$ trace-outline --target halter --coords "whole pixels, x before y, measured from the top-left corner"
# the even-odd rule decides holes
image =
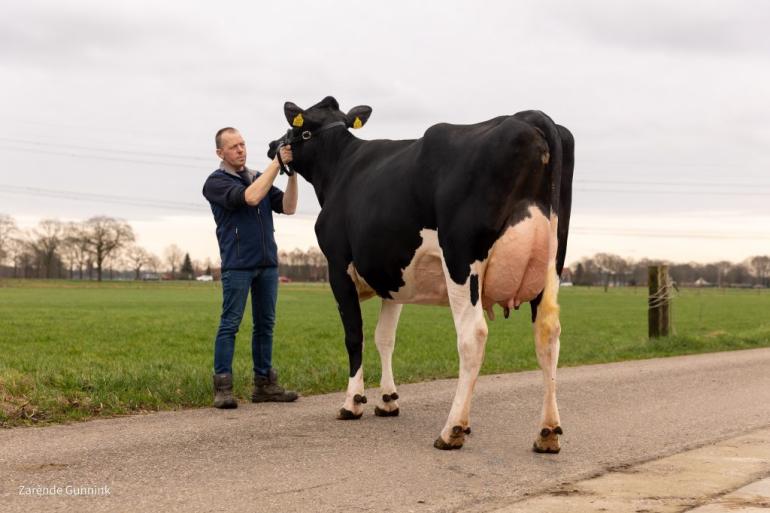
[[[280,173],[290,176],[294,174],[294,170],[289,165],[285,165],[282,160],[280,154],[280,150],[283,146],[290,145],[294,145],[309,140],[315,135],[327,130],[340,126],[347,127],[346,122],[342,121],[338,121],[323,125],[315,131],[306,130],[301,132],[299,135],[293,135],[293,129],[288,129],[286,135],[281,138],[278,142],[278,146],[276,151],[276,155],[280,166]]]

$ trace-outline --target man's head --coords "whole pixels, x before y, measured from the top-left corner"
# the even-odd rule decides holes
[[[217,131],[215,138],[216,150],[217,156],[234,169],[239,170],[245,165],[247,153],[246,149],[245,142],[239,131],[231,127],[226,127]]]

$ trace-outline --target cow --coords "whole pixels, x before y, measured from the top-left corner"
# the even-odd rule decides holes
[[[362,127],[371,116],[371,106],[358,106],[343,114],[336,99],[327,97],[306,110],[286,101],[283,110],[290,127],[285,135],[269,144],[268,157],[272,159],[281,145],[291,144],[293,161],[282,169],[290,174],[295,171],[312,184],[321,207],[315,226],[318,243],[328,262],[329,280],[343,325],[350,370],[345,400],[336,417],[344,421],[361,418],[366,401],[362,366],[363,334],[360,302],[378,295],[382,302],[374,339],[382,361],[381,397],[373,412],[380,417],[399,415],[398,395],[391,365],[397,325],[403,304],[449,305],[455,323],[460,365],[456,393],[446,422],[434,444],[437,449],[460,449],[470,431],[470,402],[483,358],[488,329],[484,314],[494,319],[494,305],[502,306],[505,316],[523,303],[530,302],[537,358],[544,375],[545,394],[539,431],[532,447],[537,452],[558,453],[562,432],[556,398],[556,373],[560,344],[558,288],[565,257],[571,204],[574,140],[570,132],[540,111],[525,111],[470,125],[436,124],[427,129],[422,138],[411,140],[360,140],[348,130]]]

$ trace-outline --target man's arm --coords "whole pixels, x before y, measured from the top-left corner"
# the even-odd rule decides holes
[[[297,175],[295,172],[293,175],[289,176],[287,186],[282,201],[283,213],[290,216],[296,212],[298,193]]]
[[[273,160],[256,180],[245,190],[244,195],[246,203],[251,206],[256,206],[268,193],[278,175],[280,167],[276,156]],[[280,149],[282,161],[287,165],[292,159],[292,155],[290,146],[285,146]],[[295,209],[296,207],[296,190],[295,192]],[[296,177],[295,179],[295,187],[296,185]]]

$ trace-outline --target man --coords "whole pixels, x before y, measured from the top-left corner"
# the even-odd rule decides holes
[[[222,265],[223,308],[214,347],[214,407],[219,408],[237,408],[237,403],[232,393],[233,382],[232,367],[235,340],[243,315],[248,295],[251,290],[253,323],[252,348],[254,379],[252,402],[289,402],[298,399],[295,392],[285,390],[278,384],[277,373],[272,367],[272,351],[278,281],[278,261],[273,225],[272,212],[291,215],[297,210],[297,175],[290,175],[285,193],[272,185],[281,169],[276,157],[262,173],[252,174],[245,165],[247,153],[244,139],[236,129],[229,127],[219,130],[215,135],[216,153],[221,160],[221,166],[207,178],[203,188],[203,196],[209,201],[215,220]],[[292,162],[292,155],[290,145],[281,149],[280,155],[284,163]]]

